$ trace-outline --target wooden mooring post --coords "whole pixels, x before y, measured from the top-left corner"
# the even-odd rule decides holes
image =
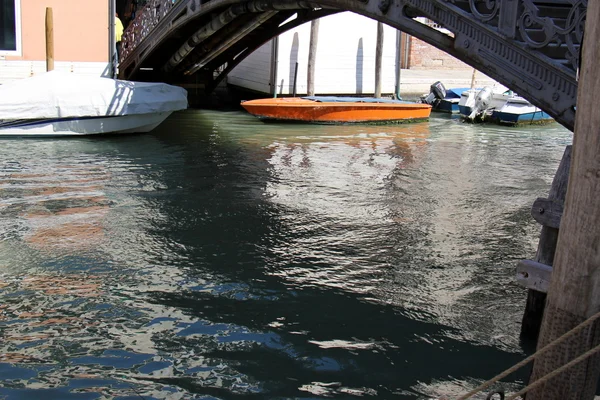
[[[52,71],[54,68],[54,46],[53,23],[53,12],[51,7],[47,7],[45,17],[45,32],[46,54],[46,71]]]
[[[293,97],[296,97],[297,91],[297,81],[298,69],[299,63],[297,62],[296,61],[294,70],[293,87]]]
[[[600,114],[594,96],[600,89],[600,73],[596,63],[600,56],[600,5],[599,1],[588,2],[579,86],[571,168],[563,215],[561,221],[553,270],[538,345],[538,350],[600,311],[600,201]],[[600,355],[598,353],[549,380],[527,394],[527,400],[590,400],[594,398],[600,372]],[[600,318],[565,342],[536,358],[530,384],[596,346],[600,343]]]
[[[307,74],[307,96],[315,96],[315,75],[316,57],[318,42],[319,22],[319,18],[311,22],[310,38],[309,47],[308,59]]]
[[[553,265],[558,238],[560,221],[567,188],[571,159],[572,146],[567,146],[552,183],[547,199],[539,198],[535,200],[531,212],[534,219],[542,225],[535,261],[523,260],[517,266],[517,281],[529,289],[525,310],[522,321],[521,332],[522,337],[531,340],[536,341],[538,337],[542,320],[548,287],[550,282],[551,266]]]
[[[382,68],[383,46],[384,34],[384,30],[383,23],[379,22],[377,24],[376,53],[375,58],[375,85],[374,98],[381,98],[381,88]]]

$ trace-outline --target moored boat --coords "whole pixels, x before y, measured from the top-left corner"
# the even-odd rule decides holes
[[[57,71],[51,71],[46,73],[19,80],[0,86],[0,136],[65,136],[119,133],[148,132],[156,127],[175,111],[187,108],[187,92],[182,88],[162,83],[133,82],[100,77],[91,77]]]
[[[428,119],[431,111],[431,106],[427,104],[414,103],[397,100],[375,98],[306,96],[308,97],[276,98],[269,98],[244,101],[241,104],[248,112],[263,120],[288,121],[314,123],[386,123],[415,121]]]
[[[459,113],[465,118],[471,121],[483,121],[490,115],[492,110],[499,108],[512,96],[504,87],[494,87],[486,86],[486,87],[475,89],[470,89],[462,92],[459,102]]]
[[[420,100],[423,103],[430,104],[432,107],[432,111],[451,113],[459,113],[459,103],[462,93],[471,89],[468,88],[454,88],[446,89],[439,80],[430,86],[430,93],[422,96]]]
[[[469,90],[462,93],[459,105],[459,110],[461,114],[467,121],[478,122],[486,121],[509,125],[514,125],[551,122],[555,120],[552,117],[522,97],[509,90],[503,90],[489,87],[485,87],[480,90]]]
[[[530,102],[523,98],[515,95],[507,100],[504,105],[492,112],[491,119],[497,123],[510,125],[529,124],[551,122],[555,120],[548,114],[537,107],[533,106]]]

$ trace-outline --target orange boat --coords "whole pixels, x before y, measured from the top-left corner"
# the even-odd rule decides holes
[[[309,96],[310,97],[270,98],[243,101],[241,104],[248,112],[264,120],[293,121],[319,123],[378,123],[405,122],[421,120],[426,120],[430,117],[431,106],[427,104],[414,103],[388,99],[348,97],[331,97]]]

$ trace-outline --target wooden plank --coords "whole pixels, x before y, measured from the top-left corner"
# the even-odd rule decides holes
[[[573,159],[553,269],[546,307],[538,344],[538,349],[548,344],[600,311],[600,202],[600,137],[597,130],[600,125],[600,110],[597,106],[596,95],[600,89],[600,71],[597,62],[600,57],[600,1],[589,1],[587,10],[581,69],[573,146]],[[560,400],[569,399],[586,400],[594,398],[600,371],[600,358],[597,354],[563,373],[558,375],[527,394],[527,400]],[[530,383],[546,376],[567,362],[600,344],[600,320],[596,320],[570,339],[536,358]]]
[[[536,291],[546,293],[549,287],[552,270],[552,267],[547,265],[530,260],[523,260],[517,263],[517,282],[523,286]]]
[[[562,202],[544,198],[537,198],[533,204],[531,214],[537,222],[544,226],[552,228],[559,229],[561,219],[563,212],[563,206]]]

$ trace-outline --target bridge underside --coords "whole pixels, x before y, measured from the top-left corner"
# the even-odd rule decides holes
[[[243,59],[272,38],[305,22],[341,11],[352,11],[380,21],[429,43],[479,70],[520,94],[545,111],[570,130],[574,128],[577,91],[576,71],[579,64],[579,48],[582,41],[587,2],[583,0],[485,0],[320,0],[316,3],[296,0],[263,1],[215,0],[179,0],[174,6],[171,0],[154,0],[125,32],[123,58],[120,67],[120,78],[135,80],[153,80],[179,83],[195,81],[209,93]],[[434,21],[452,33],[446,34],[416,21],[416,17],[424,17]],[[288,21],[296,13],[296,18]]]

